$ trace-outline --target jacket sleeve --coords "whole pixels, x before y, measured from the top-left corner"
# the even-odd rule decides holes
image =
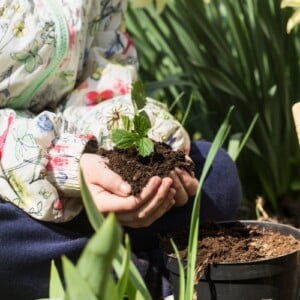
[[[89,135],[80,135],[63,119],[61,115],[48,112],[43,112],[36,116],[28,112],[17,113],[11,109],[1,109],[0,114],[0,157],[1,161],[0,178],[0,192],[1,198],[13,203],[35,218],[47,221],[63,222],[72,219],[81,209],[80,193],[78,175],[78,163],[82,152],[94,143],[93,137]],[[68,201],[71,196],[72,200]]]
[[[34,111],[40,114],[32,114],[27,111],[17,111],[9,108],[18,94],[22,94],[24,83],[31,86],[31,80],[25,79],[21,71],[25,68],[34,67],[27,72],[32,80],[36,80],[47,66],[53,51],[55,43],[51,43],[54,32],[54,22],[45,22],[52,19],[47,10],[40,12],[38,7],[33,7],[38,1],[29,2],[26,6],[27,20],[26,25],[33,25],[28,31],[33,36],[40,34],[40,43],[48,49],[42,52],[42,47],[38,55],[32,50],[37,48],[35,43],[31,44],[30,39],[20,34],[13,40],[9,40],[13,55],[6,49],[1,56],[2,62],[7,62],[7,71],[11,70],[10,66],[11,62],[19,66],[8,77],[1,73],[0,96],[0,195],[1,199],[12,202],[35,218],[47,221],[63,222],[72,219],[81,209],[80,193],[78,173],[78,163],[82,153],[91,149],[95,150],[96,143],[93,136],[70,125],[75,123],[68,122],[60,113],[41,112],[40,105],[53,108],[65,93],[59,93],[55,91],[61,88],[70,77],[60,77],[61,74],[76,74],[76,82],[84,85],[85,79],[94,77],[100,69],[105,69],[108,64],[125,65],[130,64],[135,70],[136,64],[136,53],[131,40],[125,32],[123,27],[124,13],[126,8],[125,1],[110,1],[104,0],[80,1],[76,2],[69,0],[61,4],[69,29],[69,50],[66,57],[60,65],[61,69],[44,84],[45,89],[38,92],[30,105],[34,105]],[[20,50],[17,55],[12,45],[14,41],[20,41]],[[34,52],[36,60],[27,59],[24,65],[24,59]],[[45,16],[45,21],[42,32],[39,23]],[[68,82],[68,95],[70,92],[74,85]],[[16,23],[20,25],[17,21],[18,14],[14,12]],[[25,26],[22,34],[27,30]],[[19,13],[24,15],[25,11]],[[42,56],[46,53],[47,57]]]
[[[86,46],[86,60],[83,64],[86,66],[82,81],[70,95],[62,108],[62,112],[65,118],[76,125],[80,131],[92,134],[97,138],[99,145],[106,148],[112,148],[113,144],[110,138],[110,134],[112,129],[122,126],[121,115],[133,116],[133,112],[130,93],[133,81],[137,79],[137,71],[138,67],[136,50],[131,39],[124,29],[124,19],[125,1],[117,1],[104,4],[100,9],[95,6],[89,16],[89,23]],[[167,107],[152,99],[148,99],[147,111],[150,117],[152,127],[149,133],[150,137],[160,142],[167,142],[175,149],[181,149],[187,153],[189,152],[190,140],[186,131],[176,119],[168,112]]]

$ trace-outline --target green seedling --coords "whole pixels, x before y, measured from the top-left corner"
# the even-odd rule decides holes
[[[132,102],[134,110],[134,114],[133,119],[125,115],[121,116],[122,121],[123,125],[123,129],[116,129],[112,130],[111,137],[117,148],[122,149],[126,149],[135,146],[141,156],[145,157],[149,155],[153,152],[154,146],[153,142],[148,136],[148,132],[151,127],[151,123],[149,118],[144,108],[146,104],[146,95],[143,83],[140,81],[135,81],[132,88],[131,97]]]

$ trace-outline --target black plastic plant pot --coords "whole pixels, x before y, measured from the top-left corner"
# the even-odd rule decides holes
[[[266,259],[257,261],[230,263],[221,263],[213,265],[209,265],[206,269],[204,274],[196,286],[197,295],[199,300],[296,300],[300,299],[299,283],[300,265],[300,251],[294,251],[294,252],[270,259]],[[265,228],[286,235],[291,235],[300,241],[300,231],[293,227],[286,225],[266,222],[252,221],[239,221],[246,225],[250,224]],[[179,275],[177,259],[166,255],[166,266],[169,272],[170,279],[173,289],[175,300],[177,300],[179,291]]]

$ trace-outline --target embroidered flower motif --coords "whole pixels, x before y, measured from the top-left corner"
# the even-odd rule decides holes
[[[130,88],[123,80],[119,79],[117,79],[115,84],[114,87],[121,95],[127,94],[130,90]]]
[[[123,37],[124,36],[126,40],[126,45],[123,50],[123,54],[126,55],[133,46],[134,48],[134,43],[133,41],[128,33],[124,33]]]
[[[62,185],[64,185],[68,179],[68,177],[66,173],[61,171],[59,171],[57,178],[58,182]]]
[[[6,7],[0,7],[0,17],[4,17],[6,15],[7,11],[5,8]]]
[[[42,34],[41,32],[41,37],[44,42],[44,43],[49,44],[54,44],[56,39],[55,24],[54,22],[50,21],[51,22],[46,22],[43,27]]]
[[[91,91],[87,93],[85,98],[87,105],[93,105],[97,104],[102,101],[107,100],[112,98],[114,94],[112,90],[107,89],[100,92],[95,91]]]
[[[18,3],[14,4],[14,7],[13,8],[15,12],[21,12],[22,10],[22,8],[20,4]]]
[[[74,48],[76,39],[76,30],[73,26],[69,26],[69,45],[70,49]]]
[[[64,209],[64,206],[61,200],[60,199],[56,199],[53,205],[53,208],[56,210],[62,211],[63,213]]]
[[[47,169],[48,171],[52,171],[57,168],[65,168],[65,170],[68,166],[69,165],[68,158],[60,157],[50,157],[49,161],[47,165]]]
[[[120,106],[122,105],[118,105],[114,107],[113,107],[111,111],[107,113],[107,128],[110,130],[120,128],[121,124],[122,124],[121,120],[121,116],[124,115],[128,115],[128,109],[125,107]]]
[[[103,68],[102,67],[98,67],[93,73],[91,76],[91,78],[95,80],[99,80],[101,77],[103,70]]]
[[[42,131],[47,132],[52,131],[54,127],[53,128],[53,124],[49,118],[46,114],[43,114],[39,116],[37,120],[37,125]]]
[[[25,68],[26,72],[31,73],[39,66],[43,64],[43,62],[42,58],[39,54],[40,46],[37,40],[34,40],[30,49],[21,51],[16,53],[11,53],[11,58],[23,64]]]
[[[49,199],[52,194],[52,193],[44,188],[41,188],[39,192],[39,196],[40,195],[45,199]]]
[[[7,121],[7,126],[3,133],[2,134],[1,136],[0,134],[0,159],[1,159],[3,152],[3,148],[5,144],[5,141],[9,130],[9,126],[10,127],[12,123],[14,118],[13,114],[10,114]]]
[[[23,20],[19,20],[15,22],[13,29],[13,35],[16,37],[20,37],[24,36],[25,30],[25,24]]]
[[[68,148],[70,147],[66,145],[60,145],[58,144],[57,146],[57,144],[53,146],[53,150],[57,152],[57,153],[61,153],[62,152]]]
[[[15,192],[21,200],[20,205],[21,207],[26,206],[28,206],[30,202],[30,193],[28,190],[26,185],[21,176],[20,176],[13,170],[8,172],[9,176],[9,181],[11,186]]]

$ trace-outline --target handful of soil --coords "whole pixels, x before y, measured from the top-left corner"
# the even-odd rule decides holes
[[[132,194],[136,195],[140,193],[142,189],[147,183],[151,177],[158,176],[162,178],[168,176],[170,172],[176,167],[183,169],[192,174],[194,171],[195,166],[193,162],[187,161],[185,159],[185,155],[181,150],[174,151],[169,145],[162,143],[154,142],[154,150],[148,157],[142,157],[134,146],[126,149],[115,148],[111,150],[106,150],[102,148],[98,148],[97,154],[109,158],[108,167],[119,175],[131,185],[132,189]]]

